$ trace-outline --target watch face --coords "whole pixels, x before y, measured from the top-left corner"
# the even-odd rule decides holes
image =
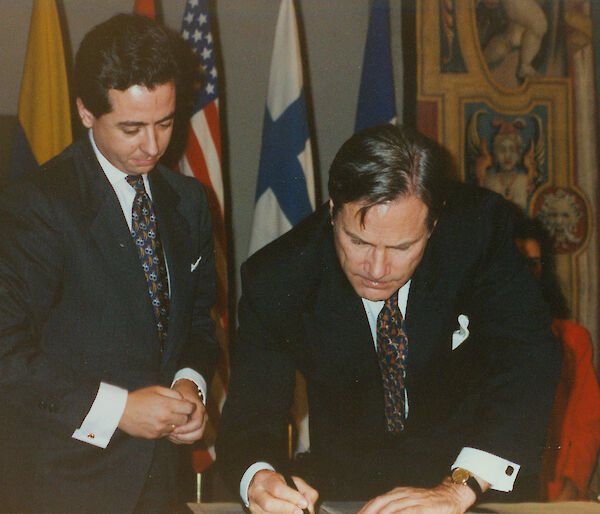
[[[472,476],[471,472],[465,469],[461,468],[457,468],[453,470],[451,478],[453,483],[458,484],[463,484]]]

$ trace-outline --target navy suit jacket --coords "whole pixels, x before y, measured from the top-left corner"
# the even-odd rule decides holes
[[[412,278],[406,313],[408,348],[406,384],[410,409],[404,432],[394,438],[386,434],[382,384],[376,353],[363,304],[347,279],[336,256],[327,205],[249,259],[242,267],[242,296],[239,309],[239,331],[233,351],[230,390],[221,420],[216,461],[234,488],[245,470],[253,462],[267,461],[279,469],[286,470],[288,411],[293,399],[296,369],[306,378],[310,422],[310,457],[302,461],[303,468],[297,471],[316,486],[325,500],[366,499],[400,485],[432,486],[440,482],[463,447],[475,447],[521,464],[521,477],[534,476],[538,471],[549,411],[560,368],[559,346],[550,332],[550,318],[537,283],[518,254],[512,240],[510,214],[504,201],[494,193],[457,183],[450,186],[448,200],[429,241],[426,251]],[[459,328],[458,315],[468,315],[470,337],[452,351],[452,333]]]
[[[158,384],[169,387],[176,370],[189,366],[211,381],[218,351],[210,310],[216,296],[211,222],[204,190],[198,182],[159,165],[149,175],[155,211],[168,266],[171,295],[168,343],[161,355],[144,273],[118,199],[99,165],[87,136],[82,138],[35,172],[9,186],[0,197],[0,511],[128,512],[134,509],[151,462],[155,441],[135,438],[117,430],[106,450],[72,439],[71,434],[82,422],[94,400],[101,381],[130,390]],[[201,257],[198,267],[192,271],[190,266]]]

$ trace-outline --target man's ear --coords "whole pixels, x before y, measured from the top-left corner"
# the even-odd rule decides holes
[[[85,128],[91,128],[95,119],[94,115],[86,108],[81,99],[81,98],[77,97],[76,101],[76,105],[81,121]]]
[[[433,223],[433,226],[430,232],[429,233],[428,239],[432,234],[438,222],[438,219],[440,218],[436,218]]]
[[[330,199],[329,202],[329,208],[330,222],[333,226],[333,207],[334,205],[332,199]]]

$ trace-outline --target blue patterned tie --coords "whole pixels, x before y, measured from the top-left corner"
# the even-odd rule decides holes
[[[142,176],[128,175],[126,179],[136,192],[132,208],[132,222],[131,233],[134,240],[147,281],[149,295],[151,300],[159,338],[161,351],[165,348],[167,336],[169,301],[168,281],[162,246],[160,242],[156,220],[151,201],[145,189]]]
[[[396,433],[402,431],[404,427],[405,409],[405,368],[408,345],[403,316],[398,305],[398,291],[386,301],[378,316],[377,323],[377,351],[384,389],[385,401],[386,427],[389,432]]]

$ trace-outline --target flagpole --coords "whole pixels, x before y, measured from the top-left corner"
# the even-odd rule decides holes
[[[221,138],[218,89],[218,75],[215,56],[216,51],[209,13],[207,0],[187,0],[182,21],[181,35],[192,47],[199,59],[204,71],[205,81],[198,95],[190,122],[187,142],[184,154],[179,163],[180,173],[194,177],[202,183],[206,191],[212,218],[215,250],[215,263],[217,278],[217,301],[212,312],[221,352],[215,375],[212,381],[207,400],[207,408],[209,420],[202,442],[193,449],[193,465],[198,476],[197,493],[201,493],[201,473],[215,461],[214,445],[221,409],[226,398],[229,378],[229,329],[228,256],[225,211],[225,196],[223,174],[221,159]]]

